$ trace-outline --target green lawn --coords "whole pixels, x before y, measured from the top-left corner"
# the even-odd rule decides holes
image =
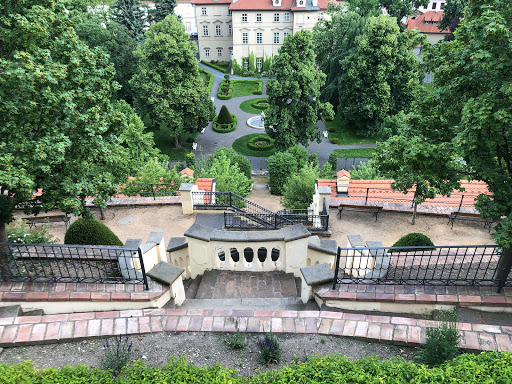
[[[233,86],[232,97],[237,97],[253,95],[254,91],[258,90],[259,84],[263,81],[251,80],[230,80],[233,82]]]
[[[267,157],[272,155],[276,152],[275,148],[267,151],[256,151],[251,149],[247,146],[247,142],[253,137],[257,135],[261,135],[261,133],[254,134],[250,134],[239,138],[232,144],[232,148],[237,152],[241,154],[246,156],[261,157]]]
[[[337,158],[372,158],[374,154],[376,149],[374,148],[363,148],[359,149],[338,149],[333,151],[332,153],[335,153]]]
[[[244,111],[245,112],[255,114],[260,114],[262,110],[252,107],[252,103],[253,104],[260,101],[267,101],[267,98],[256,98],[254,99],[250,99],[245,101],[240,104],[240,109]]]
[[[339,146],[340,145],[365,144],[374,143],[378,140],[378,136],[367,136],[357,135],[354,129],[346,124],[337,114],[332,122],[325,121],[325,125],[328,131],[335,130],[335,132],[329,132],[329,138],[332,142],[332,139],[337,138]]]
[[[162,124],[159,126],[153,123],[153,122],[148,116],[144,116],[143,120],[148,131],[153,132],[154,136],[155,145],[161,152],[169,157],[171,161],[180,161],[185,160],[187,154],[192,151],[192,144],[182,141],[181,148],[177,149],[174,148],[175,144],[174,140],[171,136],[169,128],[166,125]]]

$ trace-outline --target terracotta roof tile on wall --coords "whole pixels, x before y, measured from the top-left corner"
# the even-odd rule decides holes
[[[450,33],[449,29],[441,31],[438,27],[438,23],[440,22],[444,14],[443,11],[428,11],[415,19],[409,19],[407,27],[409,29],[418,29],[421,33],[426,33],[449,34]],[[426,24],[426,22],[436,22],[437,24]]]

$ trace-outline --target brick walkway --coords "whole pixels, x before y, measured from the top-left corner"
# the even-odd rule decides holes
[[[381,316],[323,311],[295,311],[188,309],[149,309],[143,310],[80,313],[34,316],[0,318],[0,347],[6,347],[44,343],[66,342],[91,338],[107,337],[116,334],[131,335],[162,332],[233,332],[237,329],[241,332],[260,332],[316,334],[351,337],[368,341],[390,343],[400,345],[416,346],[424,342],[427,327],[436,325],[435,321],[399,317]],[[458,328],[461,332],[461,348],[467,351],[494,350],[512,352],[511,338],[512,327],[479,324],[457,323]]]

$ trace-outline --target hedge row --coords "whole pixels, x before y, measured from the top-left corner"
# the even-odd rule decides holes
[[[233,84],[235,82],[231,81],[229,82],[228,91],[227,95],[222,95],[223,84],[225,89],[225,85],[228,84],[226,80],[223,80],[220,85],[219,88],[219,90],[217,96],[219,99],[224,100],[230,99],[232,98]]]
[[[201,68],[199,68],[200,72],[207,74],[208,78],[209,78],[208,85],[208,93],[211,94],[211,90],[213,85],[214,75],[205,70]]]
[[[215,132],[222,133],[227,133],[231,132],[235,130],[237,125],[237,117],[235,114],[231,114],[231,115],[233,119],[233,123],[231,124],[221,124],[217,123],[218,115],[214,118],[213,123],[213,129]]]
[[[262,95],[262,91],[263,83],[262,81],[258,81],[258,86],[257,90],[254,91],[253,94],[258,95]]]
[[[235,371],[223,368],[217,364],[211,367],[197,367],[183,359],[170,358],[169,363],[161,368],[147,365],[143,362],[137,361],[125,368],[117,378],[113,378],[111,372],[85,366],[38,369],[30,362],[23,362],[13,366],[0,364],[0,382],[5,383],[26,383],[41,384],[45,383],[90,384],[173,383],[235,384],[320,383],[404,383],[425,384],[451,383],[455,384],[508,383],[512,383],[512,354],[505,352],[484,352],[478,355],[464,354],[438,368],[430,368],[398,358],[382,361],[376,356],[353,361],[341,355],[330,355],[325,357],[313,356],[303,363],[293,363],[278,370],[268,371],[251,376],[237,376]]]
[[[259,110],[266,110],[269,106],[268,102],[264,102],[261,100],[256,102],[255,102],[251,104],[252,107]],[[261,106],[260,103],[264,103],[268,105],[265,106]]]
[[[269,137],[269,136],[265,134],[261,134],[251,138],[247,143],[247,145],[250,149],[258,151],[264,151],[271,150],[274,146],[274,140]],[[261,145],[259,146],[254,143],[258,141],[264,141],[268,143],[267,145]]]
[[[215,69],[223,73],[227,73],[227,68],[222,68],[224,67],[219,66],[207,61],[201,60],[201,63],[207,66]]]

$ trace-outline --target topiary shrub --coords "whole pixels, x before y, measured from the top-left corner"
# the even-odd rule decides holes
[[[123,246],[123,244],[119,238],[107,227],[105,225],[94,219],[80,218],[71,224],[66,232],[64,239],[64,244],[83,245],[102,245]]]
[[[237,119],[236,115],[232,114],[231,115],[233,122],[228,124],[224,123],[222,124],[218,122],[219,114],[214,118],[213,123],[213,129],[215,132],[222,133],[227,133],[231,132],[235,130],[237,126]]]
[[[423,234],[419,233],[409,233],[398,240],[392,247],[416,247],[420,246],[433,247],[435,246],[429,237]],[[415,249],[408,248],[397,250],[389,250],[389,252],[405,252],[412,251]]]
[[[329,140],[330,140],[332,144],[339,144],[339,138],[333,137],[334,138],[329,138]]]
[[[217,122],[217,123],[222,124],[229,124],[233,123],[233,119],[232,116],[225,105],[223,105],[218,115]]]
[[[251,149],[258,151],[266,151],[272,149],[274,146],[274,140],[269,137],[269,136],[265,134],[261,134],[253,137],[247,142],[247,146]]]

